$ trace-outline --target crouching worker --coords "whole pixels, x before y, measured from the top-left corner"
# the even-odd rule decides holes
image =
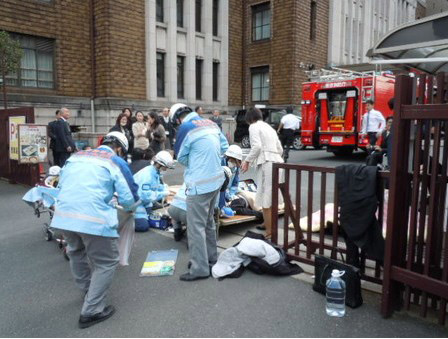
[[[168,213],[173,220],[174,236],[174,241],[180,241],[183,237],[186,229],[182,226],[186,226],[187,222],[187,216],[186,191],[186,187],[185,182],[178,191],[174,197],[168,209]]]
[[[154,164],[143,168],[134,175],[134,179],[138,186],[138,194],[142,203],[137,208],[135,216],[135,230],[138,232],[145,232],[149,230],[149,220],[148,220],[154,202],[159,201],[167,196],[169,192],[168,190],[168,186],[161,181],[162,173],[168,169],[174,168],[174,162],[170,153],[166,151],[159,151],[153,159]]]
[[[51,227],[62,230],[64,238],[67,242],[67,251],[70,261],[71,270],[77,284],[84,293],[84,300],[78,324],[80,328],[85,328],[105,320],[114,314],[116,308],[106,304],[105,299],[113,278],[116,267],[119,261],[118,240],[118,226],[117,211],[110,203],[115,192],[118,196],[118,203],[131,213],[140,202],[137,193],[138,188],[134,181],[128,165],[124,159],[128,149],[128,142],[124,134],[117,132],[111,132],[104,138],[101,146],[93,150],[81,151],[72,155],[68,160],[61,172],[59,185],[60,189]]]

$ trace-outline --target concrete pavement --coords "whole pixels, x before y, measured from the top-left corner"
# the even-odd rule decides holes
[[[45,242],[41,228],[46,217],[35,218],[31,209],[20,200],[27,188],[0,181],[0,269],[2,280],[0,292],[0,336],[5,337],[203,337],[354,337],[446,337],[448,333],[444,328],[402,313],[386,320],[381,318],[379,311],[380,298],[377,294],[364,293],[365,303],[361,308],[354,310],[348,309],[347,316],[341,319],[330,318],[325,313],[325,297],[314,292],[309,284],[291,277],[258,276],[246,271],[241,278],[221,281],[211,279],[190,283],[180,282],[178,276],[185,272],[188,259],[185,243],[175,243],[167,234],[162,235],[152,231],[137,235],[131,258],[131,266],[118,268],[110,293],[109,302],[117,307],[117,313],[110,320],[85,330],[78,329],[77,324],[83,296],[73,282],[68,263],[63,258],[55,242]],[[176,248],[180,250],[174,277],[140,278],[139,273],[148,250]]]

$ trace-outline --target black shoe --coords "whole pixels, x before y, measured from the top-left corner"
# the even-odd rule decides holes
[[[110,305],[105,307],[103,311],[94,315],[90,316],[80,316],[78,324],[80,328],[86,328],[101,322],[109,318],[116,312],[115,307]]]
[[[174,229],[174,239],[176,242],[181,241],[184,235],[185,231],[185,230],[179,228],[175,228],[177,229]]]
[[[255,227],[257,228],[255,229],[260,230],[266,230],[266,227],[264,225],[260,225]]]
[[[206,279],[209,278],[209,275],[205,276],[196,276],[189,273],[185,273],[180,276],[180,280],[185,281],[193,281],[202,279]]]

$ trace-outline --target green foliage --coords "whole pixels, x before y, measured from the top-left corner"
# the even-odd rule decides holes
[[[19,42],[11,38],[8,33],[4,31],[0,31],[0,74],[6,74],[15,72],[19,70],[20,66],[20,62],[23,55],[23,51]]]

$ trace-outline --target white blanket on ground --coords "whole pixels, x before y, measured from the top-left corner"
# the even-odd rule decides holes
[[[246,266],[250,263],[251,259],[250,257],[257,257],[266,261],[268,264],[273,265],[280,261],[280,256],[276,249],[265,242],[261,240],[249,238],[243,238],[239,244],[235,247],[232,247],[225,250],[219,255],[217,263],[212,268],[212,274],[214,278],[218,278],[226,276],[236,271],[242,264]]]

